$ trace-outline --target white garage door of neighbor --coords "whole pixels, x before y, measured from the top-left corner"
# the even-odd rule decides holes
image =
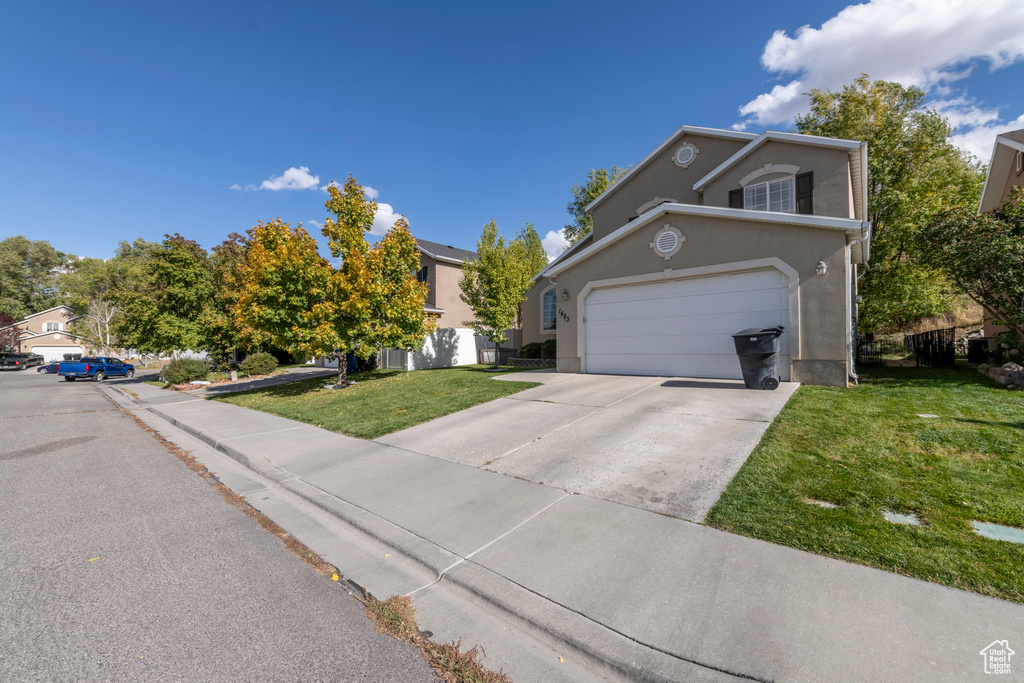
[[[742,375],[731,335],[747,328],[790,327],[788,278],[778,270],[767,269],[597,289],[587,296],[585,317],[586,339],[586,373],[680,376],[741,379]],[[780,373],[784,382],[789,379],[788,331],[780,340]]]
[[[64,354],[83,354],[82,347],[69,347],[65,346],[59,347],[50,347],[38,346],[33,348],[34,353],[42,355],[47,362],[56,361],[62,361],[64,358]]]

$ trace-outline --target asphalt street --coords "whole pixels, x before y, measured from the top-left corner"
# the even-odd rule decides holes
[[[183,464],[88,382],[65,383],[59,377],[31,372],[0,372],[0,681],[227,680],[435,681],[435,677],[416,649],[374,631],[359,602],[337,583],[317,574]]]

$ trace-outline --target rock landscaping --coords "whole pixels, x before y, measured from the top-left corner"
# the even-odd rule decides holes
[[[982,364],[978,367],[978,372],[1011,390],[1024,390],[1024,368],[1013,362],[1008,362],[1001,366]]]

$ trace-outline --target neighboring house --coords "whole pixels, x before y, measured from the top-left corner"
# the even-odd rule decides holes
[[[413,351],[387,349],[382,352],[381,367],[413,370],[479,363],[479,349],[484,348],[487,340],[474,334],[464,322],[475,318],[472,308],[461,299],[462,264],[464,260],[475,260],[478,256],[476,252],[424,240],[416,239],[416,249],[420,255],[420,268],[417,274],[418,281],[427,283],[429,287],[425,308],[428,314],[437,320],[438,329],[426,338],[422,347]]]
[[[34,353],[43,355],[46,361],[63,360],[65,354],[81,354],[91,352],[92,348],[84,339],[68,331],[69,324],[75,317],[74,313],[68,306],[58,306],[32,315],[14,324],[23,330],[19,339],[21,353]]]
[[[1024,185],[1024,129],[1001,134],[996,137],[979,206],[979,214],[992,211],[1008,201],[1011,188]],[[1009,330],[1005,326],[995,324],[992,314],[986,307],[985,311],[982,335],[991,338]]]
[[[593,218],[593,232],[554,260],[537,278],[524,308],[523,342],[557,339],[557,371],[741,379],[741,372],[731,335],[745,329],[782,325],[780,370],[784,381],[845,387],[855,371],[852,358],[857,302],[857,264],[867,263],[871,229],[867,217],[867,143],[772,131],[761,134],[682,126],[586,208]]]
[[[437,321],[438,329],[426,338],[421,349],[410,351],[403,349],[382,349],[378,365],[383,368],[413,370],[479,363],[479,349],[494,348],[484,337],[477,336],[465,325],[465,321],[475,319],[471,306],[462,301],[459,283],[462,277],[462,264],[465,259],[473,260],[477,258],[476,252],[424,240],[416,239],[416,249],[420,256],[420,267],[417,273],[417,279],[428,284],[429,288],[424,310]],[[337,361],[317,360],[317,365],[337,368]]]

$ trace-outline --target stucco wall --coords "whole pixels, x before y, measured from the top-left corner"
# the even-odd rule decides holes
[[[801,169],[797,173],[813,172],[813,215],[847,218],[854,218],[851,197],[851,177],[849,156],[846,150],[767,141],[717,178],[705,188],[703,199],[705,205],[727,207],[729,191],[739,188],[741,179],[751,172],[770,164],[785,164],[797,166]],[[752,182],[760,182],[780,176],[772,175],[756,179]]]
[[[846,259],[846,240],[844,231],[809,227],[768,224],[722,218],[669,215],[639,229],[558,275],[559,306],[569,313],[569,321],[558,318],[558,371],[579,372],[582,362],[577,351],[578,322],[583,308],[577,297],[587,284],[594,281],[691,268],[777,257],[799,273],[799,348],[794,350],[791,372],[793,380],[810,383],[846,386],[851,312],[848,288],[849,271]],[[531,289],[524,317],[524,343],[548,338],[539,334],[540,295],[549,283],[545,277]],[[686,238],[683,248],[667,262],[648,246],[666,222],[678,228]],[[829,270],[824,277],[814,271],[820,259],[826,262]],[[563,288],[571,293],[568,302],[561,298]]]
[[[595,240],[600,239],[626,224],[631,217],[637,215],[637,208],[657,197],[676,199],[678,203],[699,204],[701,199],[693,189],[693,184],[749,142],[741,139],[726,139],[687,134],[669,145],[654,159],[632,176],[616,185],[616,191],[600,203],[592,212]],[[677,150],[686,143],[691,143],[700,150],[692,163],[684,169],[674,163],[673,159]]]
[[[427,304],[444,310],[438,320],[438,328],[458,328],[467,329],[464,321],[474,319],[472,309],[460,299],[461,290],[459,285],[462,275],[462,269],[459,265],[438,261],[421,253],[420,258],[421,267],[428,266],[428,272],[427,281],[430,287],[427,299]]]

